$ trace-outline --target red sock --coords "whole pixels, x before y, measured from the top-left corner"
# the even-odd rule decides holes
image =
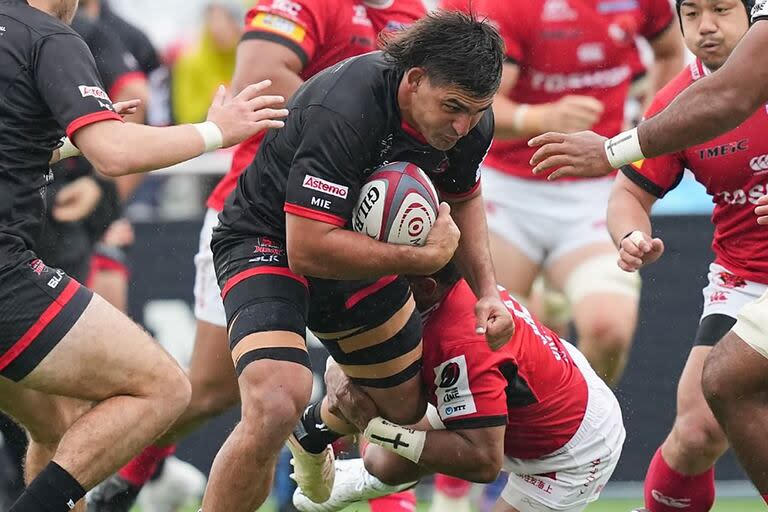
[[[414,490],[409,490],[368,501],[371,511],[372,512],[414,512],[416,509],[416,496]]]
[[[471,491],[471,483],[461,479],[441,474],[436,474],[434,483],[435,489],[447,497],[455,499],[467,496]]]
[[[768,494],[764,495],[762,495],[762,497],[766,503],[767,505],[768,503]]]
[[[152,477],[160,463],[175,452],[177,446],[173,445],[162,447],[153,445],[146,448],[118,471],[119,476],[131,484],[138,487],[142,486]]]
[[[714,468],[697,475],[684,475],[669,467],[663,458],[660,447],[655,454],[649,466],[644,485],[645,507],[651,512],[679,512],[684,508],[686,512],[707,512],[712,508],[715,498],[714,475]]]

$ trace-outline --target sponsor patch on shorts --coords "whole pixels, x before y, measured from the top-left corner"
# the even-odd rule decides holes
[[[303,42],[306,35],[305,28],[296,22],[281,16],[263,12],[258,14],[251,20],[251,28],[266,30],[271,32],[278,33],[299,44]]]
[[[468,415],[478,412],[470,386],[467,365],[465,356],[461,355],[445,361],[435,369],[435,377],[437,408],[441,419],[445,420]]]

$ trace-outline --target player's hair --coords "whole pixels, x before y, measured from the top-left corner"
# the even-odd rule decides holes
[[[462,275],[457,265],[452,261],[451,261],[441,269],[429,276],[435,280],[440,286],[447,288],[451,287],[461,279],[462,279]]]
[[[403,71],[416,67],[424,68],[431,83],[441,86],[455,85],[478,98],[486,98],[494,95],[500,84],[504,53],[504,42],[496,30],[487,20],[480,20],[474,16],[456,11],[436,10],[404,29],[383,34],[380,38],[380,44],[387,59]]]

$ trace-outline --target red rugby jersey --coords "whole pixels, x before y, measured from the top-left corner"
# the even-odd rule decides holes
[[[621,131],[626,97],[633,78],[637,73],[639,59],[634,38],[639,35],[651,40],[662,33],[676,18],[669,0],[529,0],[515,3],[514,9],[497,0],[474,0],[473,7],[480,13],[486,15],[496,24],[506,44],[506,57],[520,67],[519,80],[508,97],[516,103],[539,104],[554,102],[568,95],[584,95],[594,97],[604,103],[605,111],[593,130],[605,136],[613,136]],[[528,179],[545,180],[545,175],[533,176],[529,161],[536,149],[527,147],[527,140],[518,139],[494,142],[486,161],[489,166],[515,176]]]
[[[349,57],[375,50],[376,32],[363,3],[357,0],[256,0],[255,5],[246,15],[243,39],[262,39],[282,44],[296,52],[304,66],[300,76],[303,80],[307,80],[318,72]],[[252,162],[264,134],[262,133],[240,144],[235,151],[230,170],[213,191],[207,202],[208,207],[221,211],[227,197],[235,187],[240,174]]]
[[[399,29],[412,23],[422,17],[426,14],[426,10],[422,0],[364,0],[364,4],[377,34],[382,32],[386,32]]]
[[[768,192],[768,119],[768,106],[761,108],[737,128],[708,142],[676,153],[643,160],[621,169],[625,175],[645,190],[658,197],[662,197],[679,183],[685,168],[689,169],[712,197],[715,205],[712,216],[715,229],[712,247],[718,263],[740,277],[756,282],[768,284],[768,261],[763,256],[768,253],[768,238],[765,227],[757,224],[757,218],[753,211],[758,198]],[[650,117],[661,111],[685,89],[708,72],[697,59],[657,94],[646,115]]]
[[[588,390],[586,381],[557,335],[533,318],[525,308],[503,291],[502,298],[513,316],[516,330],[511,340],[499,351],[491,351],[484,336],[475,334],[474,307],[477,299],[466,282],[462,279],[449,292],[440,304],[426,315],[423,334],[423,360],[422,379],[428,391],[428,400],[435,405],[448,430],[506,425],[505,452],[510,458],[535,459],[551,453],[565,445],[579,429],[587,407]]]

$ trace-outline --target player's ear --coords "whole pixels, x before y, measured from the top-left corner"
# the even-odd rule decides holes
[[[406,73],[406,80],[409,88],[411,92],[415,92],[418,87],[424,79],[426,75],[426,71],[420,67],[415,67],[409,69]]]

